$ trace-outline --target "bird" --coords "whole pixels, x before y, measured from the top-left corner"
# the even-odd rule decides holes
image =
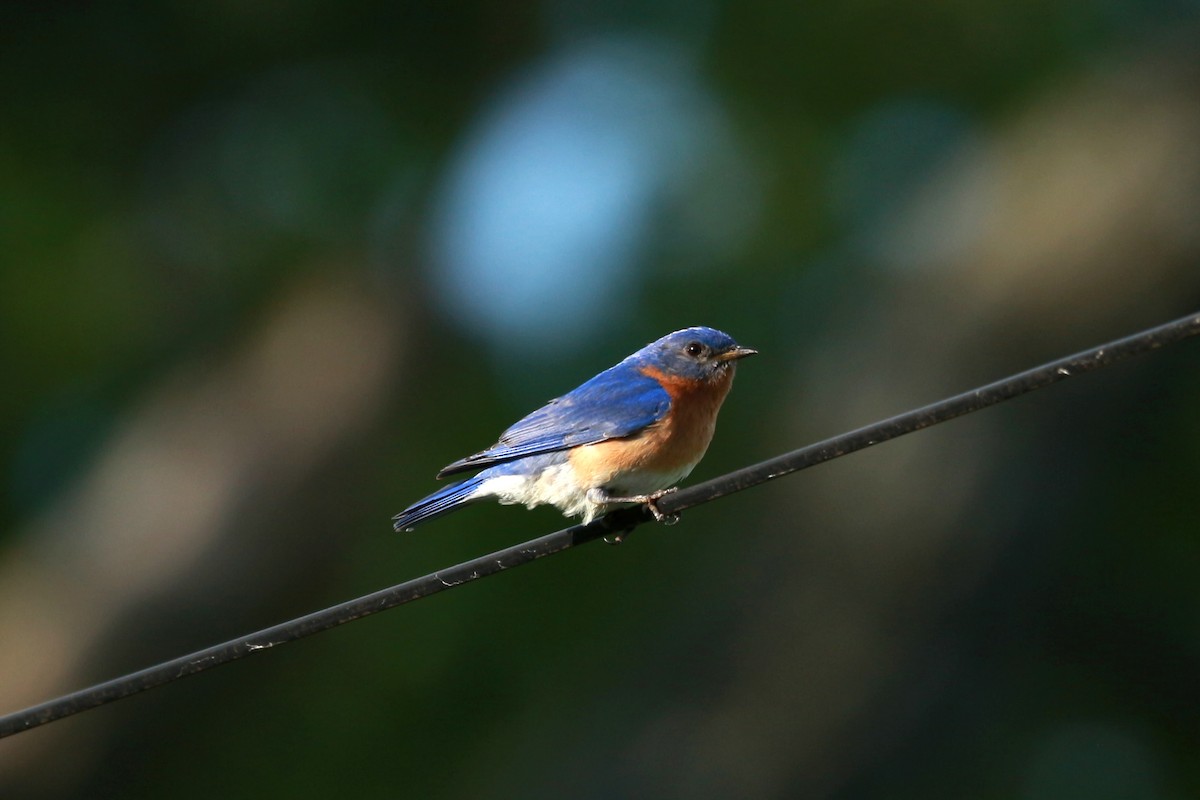
[[[409,506],[393,518],[395,531],[411,531],[417,526],[481,500],[494,499],[502,504],[553,505],[568,517],[580,517],[583,525],[623,504],[645,504],[659,522],[672,522],[657,508],[657,501],[688,476],[704,455],[713,436],[718,412],[730,389],[738,361],[758,351],[738,344],[730,335],[709,327],[690,327],[665,335],[509,426],[493,446],[449,464],[438,473],[439,478],[480,469],[474,476],[447,486]]]

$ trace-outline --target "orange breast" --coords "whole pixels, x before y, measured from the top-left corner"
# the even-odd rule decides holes
[[[644,368],[642,372],[658,381],[671,397],[671,406],[664,417],[634,436],[606,441],[572,450],[570,459],[579,480],[590,486],[603,486],[620,475],[643,470],[658,473],[675,473],[695,465],[703,456],[713,436],[717,414],[731,386],[733,369],[714,382],[684,381],[664,374],[654,368]]]

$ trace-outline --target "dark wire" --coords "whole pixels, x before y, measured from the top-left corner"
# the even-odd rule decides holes
[[[507,570],[607,535],[627,532],[652,518],[645,506],[622,509],[584,526],[573,526],[413,580],[130,674],[0,717],[0,739],[212,668],[444,590]],[[1044,365],[924,407],[791,452],[665,496],[657,502],[662,513],[673,514],[785,475],[1004,401],[1066,379],[1200,334],[1200,312]]]

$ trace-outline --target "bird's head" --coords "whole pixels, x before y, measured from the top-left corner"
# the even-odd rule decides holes
[[[732,371],[737,360],[757,353],[757,351],[740,345],[726,333],[707,327],[691,327],[671,333],[648,345],[634,356],[641,366],[655,369],[667,376],[684,381],[707,382],[723,378]]]

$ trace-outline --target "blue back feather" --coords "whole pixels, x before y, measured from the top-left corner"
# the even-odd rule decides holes
[[[506,430],[492,447],[448,465],[439,473],[438,477],[538,454],[560,451],[574,447],[633,435],[663,417],[670,408],[670,396],[656,380],[640,373],[631,358],[599,374],[567,394],[555,399],[523,418]]]

